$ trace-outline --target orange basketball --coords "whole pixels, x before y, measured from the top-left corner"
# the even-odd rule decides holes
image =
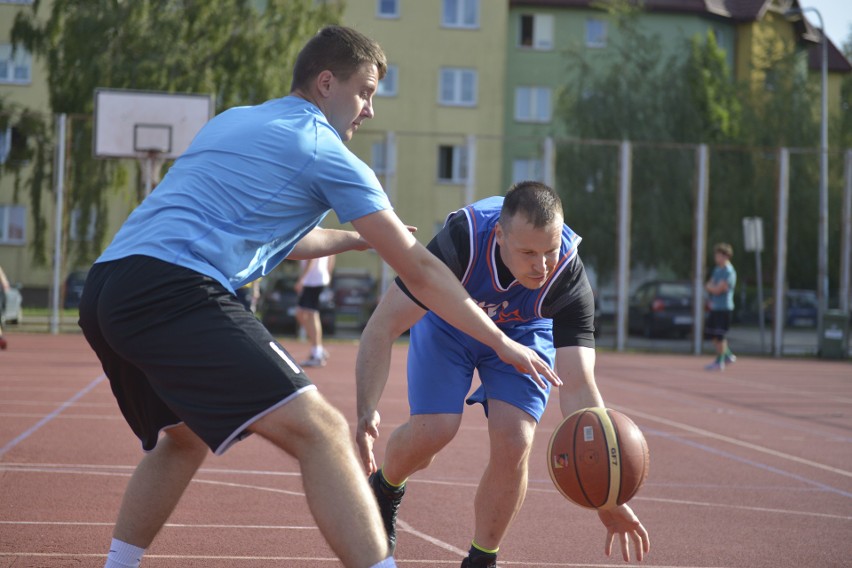
[[[556,487],[566,498],[583,507],[595,509],[608,509],[626,503],[638,492],[647,477],[649,469],[649,450],[642,432],[630,418],[615,410],[595,407],[582,409],[565,418],[554,431],[549,442],[547,456],[549,473]]]

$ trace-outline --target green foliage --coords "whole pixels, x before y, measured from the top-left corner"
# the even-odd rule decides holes
[[[566,53],[567,82],[560,99],[557,115],[573,138],[560,144],[557,164],[559,184],[566,206],[568,222],[584,237],[583,258],[606,281],[615,271],[617,192],[619,171],[617,141],[629,140],[633,143],[631,212],[632,264],[687,278],[692,270],[693,215],[697,170],[696,149],[700,143],[710,147],[710,198],[708,214],[708,242],[729,241],[742,251],[742,216],[759,216],[764,218],[764,274],[768,274],[772,264],[779,147],[807,148],[793,156],[791,179],[789,257],[795,260],[788,275],[790,287],[814,288],[815,280],[817,208],[814,200],[818,179],[819,94],[817,82],[808,80],[805,53],[792,47],[778,48],[778,42],[761,46],[767,81],[762,85],[736,83],[712,32],[677,45],[643,29],[637,8],[616,3],[607,4],[613,33],[604,52],[589,50]],[[754,281],[755,267],[745,263],[741,270],[742,281]]]
[[[48,14],[42,2],[34,2],[31,10],[18,12],[11,38],[47,62],[51,111],[87,117],[93,113],[95,88],[119,88],[181,93],[213,93],[217,112],[236,105],[253,104],[288,94],[295,57],[302,45],[325,24],[338,23],[343,9],[341,3],[297,0],[54,0]],[[75,120],[69,136],[69,167],[67,211],[78,209],[83,217],[78,225],[86,228],[89,215],[96,214],[96,241],[68,239],[76,262],[90,261],[102,247],[106,229],[106,201],[127,175],[114,161],[93,159],[91,150],[92,120]],[[33,189],[33,199],[39,199],[49,177],[40,177],[41,186]]]
[[[50,177],[49,167],[51,154],[51,137],[48,128],[40,114],[34,113],[19,104],[8,103],[0,97],[0,130],[5,131],[10,128],[12,135],[12,143],[4,163],[0,164],[0,177],[11,174],[13,178],[13,202],[19,203],[24,190],[29,196],[34,239],[32,243],[32,250],[34,261],[40,264],[46,264],[46,245],[47,233],[45,220],[42,214],[42,188],[49,183]]]

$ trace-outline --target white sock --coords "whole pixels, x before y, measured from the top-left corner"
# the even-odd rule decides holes
[[[322,346],[318,346],[316,347],[312,347],[311,352],[311,356],[318,359],[322,358],[324,354],[324,350]]]
[[[144,549],[113,538],[110,545],[110,548],[104,568],[138,568],[145,550]]]
[[[397,568],[396,564],[393,557],[388,557],[388,558],[378,563],[370,568]]]

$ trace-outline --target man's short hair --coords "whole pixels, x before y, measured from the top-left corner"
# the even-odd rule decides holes
[[[304,46],[298,55],[294,67],[291,91],[306,88],[308,84],[324,70],[330,70],[338,79],[345,81],[364,64],[375,64],[378,70],[379,79],[383,78],[387,71],[387,61],[384,51],[378,43],[352,28],[341,26],[331,25],[323,28]]]
[[[714,253],[718,252],[723,254],[729,259],[733,257],[733,250],[732,246],[728,243],[723,242],[721,243],[717,243],[714,247]]]
[[[534,228],[550,227],[554,222],[563,223],[564,218],[561,200],[554,190],[545,184],[534,181],[521,181],[511,186],[506,195],[501,209],[500,220],[501,226],[507,230],[511,219],[520,212]]]

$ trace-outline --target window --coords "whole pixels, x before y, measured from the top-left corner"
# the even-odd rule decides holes
[[[468,156],[467,147],[463,145],[459,146],[441,145],[439,149],[438,177],[439,181],[454,183],[464,183],[467,178],[467,158]]]
[[[85,241],[90,242],[94,240],[95,234],[97,212],[96,208],[93,204],[90,208],[89,216],[87,220],[83,219],[83,212],[79,207],[74,209],[70,212],[69,233],[69,238],[73,241]],[[82,225],[86,220],[88,222],[84,228]]]
[[[12,127],[8,125],[5,130],[0,130],[0,164],[5,164],[9,156],[12,146]]]
[[[5,83],[28,84],[31,80],[31,54],[22,47],[13,50],[12,44],[2,44],[0,47],[0,83]]]
[[[377,91],[375,96],[390,97],[398,95],[398,66],[389,64],[387,70],[385,77],[379,82]]]
[[[466,28],[477,28],[479,25],[479,0],[443,0],[442,15],[442,24],[447,27]]]
[[[549,50],[553,49],[554,16],[547,14],[522,14],[520,18],[519,45],[523,47],[530,47],[537,50]]]
[[[543,181],[544,177],[543,161],[538,159],[519,159],[513,161],[512,183],[529,180],[538,181]]]
[[[545,123],[550,122],[552,116],[551,93],[551,89],[546,87],[517,87],[515,91],[515,120],[522,122],[530,122]]]
[[[439,103],[452,106],[474,106],[477,101],[477,74],[476,70],[469,69],[447,68],[442,68],[440,72],[439,91]]]
[[[387,168],[387,145],[385,141],[381,141],[377,142],[374,142],[371,147],[371,167],[376,174],[382,174],[386,172]]]
[[[377,0],[377,17],[382,18],[399,18],[399,0]]]
[[[607,43],[607,25],[606,21],[598,19],[591,18],[586,20],[586,43],[587,47],[600,48],[606,47]]]
[[[25,244],[26,210],[24,206],[14,205],[0,205],[0,243],[5,244]]]

